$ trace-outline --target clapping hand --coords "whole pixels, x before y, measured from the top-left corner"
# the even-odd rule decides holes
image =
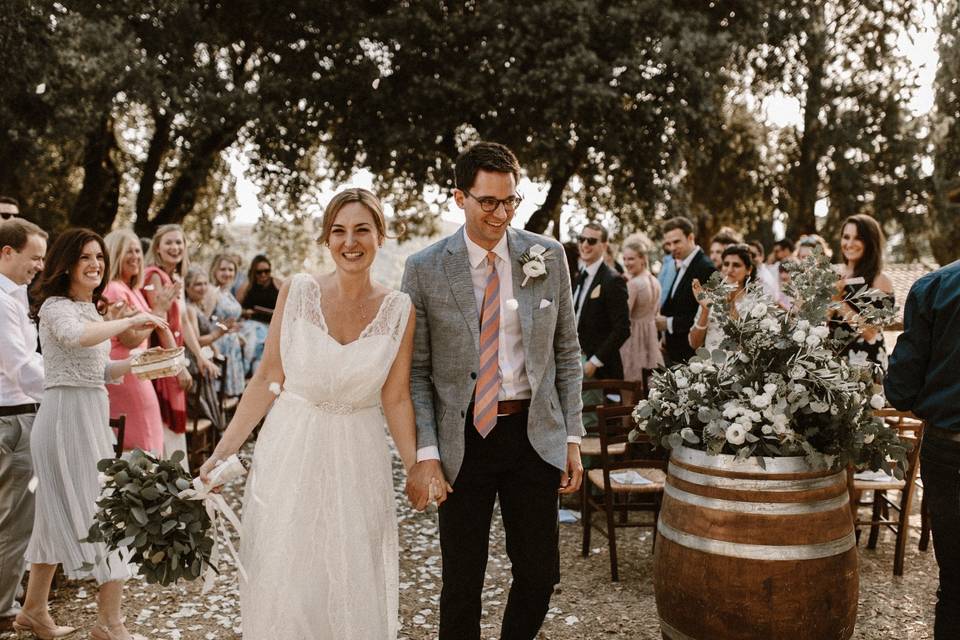
[[[175,300],[179,298],[182,288],[182,284],[178,281],[167,285],[161,286],[154,299],[153,307],[159,312],[165,313],[169,310]]]
[[[130,324],[130,328],[138,330],[155,329],[165,330],[169,329],[167,322],[163,319],[150,313],[142,312],[138,312],[133,315],[127,316],[126,319]]]

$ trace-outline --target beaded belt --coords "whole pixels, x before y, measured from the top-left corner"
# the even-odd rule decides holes
[[[281,396],[286,396],[300,401],[309,405],[323,413],[339,415],[349,415],[363,411],[377,408],[379,405],[373,405],[360,407],[345,403],[333,401],[326,401],[316,402],[308,399],[294,392],[285,389],[281,392]]]

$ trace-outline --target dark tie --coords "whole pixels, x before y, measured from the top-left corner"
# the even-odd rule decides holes
[[[581,305],[581,300],[583,292],[581,291],[587,279],[587,273],[586,269],[581,268],[575,281],[574,292],[575,313],[578,312]]]

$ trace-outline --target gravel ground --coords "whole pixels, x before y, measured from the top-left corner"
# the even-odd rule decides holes
[[[578,523],[561,525],[561,583],[539,637],[544,640],[588,640],[605,638],[660,639],[652,582],[652,560],[649,530],[618,530],[621,582],[611,583],[605,537],[594,531],[592,552],[589,558],[580,557],[581,527]],[[892,576],[893,538],[889,532],[882,534],[877,551],[861,550],[861,579],[858,623],[855,640],[918,640],[931,638],[937,569],[932,551],[918,552],[915,534],[908,545],[905,576],[896,579]],[[201,596],[199,581],[166,588],[149,585],[138,579],[129,581],[124,604],[129,629],[152,639],[177,640],[205,640],[240,638],[240,615],[235,569],[229,564],[217,581],[213,592]],[[441,569],[435,512],[415,513],[401,499],[401,468],[395,467],[398,491],[401,555],[401,639],[416,640],[436,638]],[[491,555],[484,594],[483,640],[496,639],[510,581],[502,528],[496,518],[491,541]],[[95,620],[95,583],[60,581],[50,606],[58,623],[89,629]],[[235,484],[224,492],[239,513],[240,486]]]

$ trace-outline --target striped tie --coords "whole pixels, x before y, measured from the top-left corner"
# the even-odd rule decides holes
[[[499,357],[498,359],[500,314],[500,284],[498,274],[495,266],[496,256],[494,252],[488,252],[487,258],[490,269],[484,294],[481,316],[480,349],[480,367],[474,401],[474,425],[484,439],[496,425],[498,399],[500,388]]]

